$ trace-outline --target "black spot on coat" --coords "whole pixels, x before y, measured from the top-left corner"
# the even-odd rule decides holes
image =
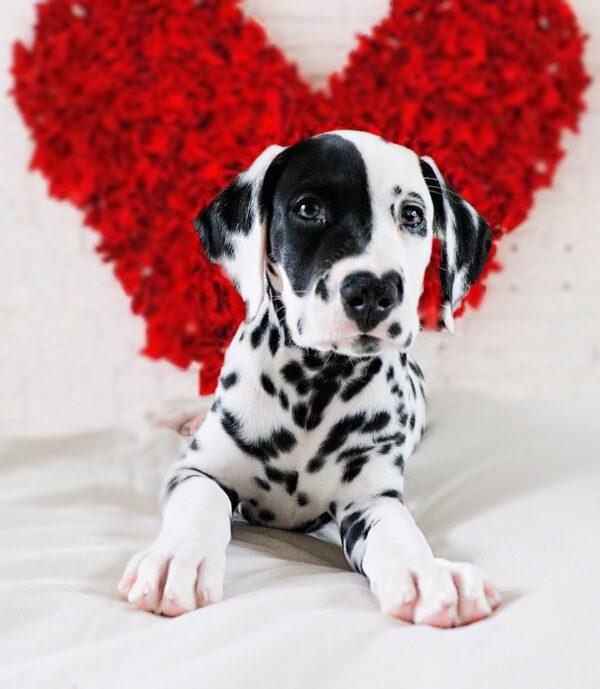
[[[270,484],[263,479],[259,477],[254,477],[254,482],[262,489],[266,491],[270,491],[272,489],[271,488]]]
[[[269,348],[273,357],[277,352],[280,345],[280,338],[281,338],[279,329],[276,326],[272,325],[269,332]]]
[[[235,371],[231,371],[231,372],[221,377],[221,384],[224,389],[229,389],[237,383],[239,379],[238,373]]]
[[[283,484],[287,493],[291,495],[295,492],[298,481],[298,471],[293,471],[281,470],[268,464],[265,468],[265,476],[274,483]]]
[[[390,414],[386,411],[380,411],[376,413],[363,425],[362,430],[363,433],[367,433],[376,432],[380,431],[388,425],[391,419]]]
[[[348,401],[360,393],[371,381],[376,374],[381,370],[382,364],[381,360],[376,356],[364,369],[364,371],[355,378],[351,380],[341,392],[341,400]]]
[[[277,391],[275,386],[272,380],[269,375],[263,372],[260,377],[261,385],[265,392],[271,396],[275,396]]]
[[[251,343],[252,347],[256,349],[261,343],[264,337],[269,324],[269,317],[268,310],[266,310],[260,322],[256,328],[252,332],[250,338]]]

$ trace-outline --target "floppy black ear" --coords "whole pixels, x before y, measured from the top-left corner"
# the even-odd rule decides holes
[[[453,315],[461,300],[482,272],[491,246],[491,231],[485,219],[445,181],[434,161],[428,157],[422,157],[420,161],[421,169],[430,193],[434,208],[434,235],[441,241],[441,260],[442,320],[447,330],[454,333],[454,322]]]
[[[200,211],[194,221],[194,225],[208,259],[222,266],[228,276],[246,303],[247,319],[253,318],[259,307],[265,292],[265,269],[266,227],[264,221],[260,216],[258,200],[265,173],[273,160],[284,148],[274,145],[264,150],[249,168],[236,177],[228,186],[221,190],[209,205]]]

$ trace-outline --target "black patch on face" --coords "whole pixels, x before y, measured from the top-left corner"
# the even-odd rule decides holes
[[[324,302],[328,302],[330,297],[329,291],[327,287],[327,282],[326,277],[323,277],[318,280],[315,290],[316,294],[321,297]]]
[[[335,517],[337,512],[337,506],[336,502],[332,501],[329,505],[329,511],[332,516]]]
[[[276,326],[272,325],[270,329],[269,336],[269,348],[273,357],[277,352],[280,345],[280,331]]]
[[[402,191],[402,189],[397,185],[395,185],[392,190],[392,192],[394,196],[398,196],[401,195]]]
[[[380,411],[373,415],[363,426],[362,431],[364,433],[376,432],[380,431],[387,426],[391,419],[391,417],[389,413],[385,411]]]
[[[267,374],[263,372],[260,377],[261,385],[265,392],[271,396],[275,396],[277,391],[275,386],[271,378]]]
[[[297,322],[297,329],[299,334],[301,335],[303,331],[303,321],[301,317]]]
[[[408,348],[411,344],[413,340],[413,334],[411,333],[410,332],[404,344],[404,347]]]
[[[351,380],[341,392],[341,399],[344,401],[348,401],[357,395],[370,383],[372,379],[380,370],[382,366],[381,360],[377,357],[371,360],[364,369],[362,374]]]
[[[263,339],[269,324],[269,315],[267,310],[264,314],[259,324],[252,332],[250,338],[251,343],[252,347],[256,349],[261,343]]]
[[[232,371],[221,378],[221,384],[224,389],[229,389],[237,383],[239,379],[238,373],[236,371]]]
[[[270,484],[261,478],[259,477],[254,477],[253,479],[256,484],[262,489],[268,492],[272,489],[271,488]]]
[[[402,328],[398,322],[392,322],[388,328],[388,335],[392,338],[398,337],[402,332]]]
[[[283,390],[280,390],[279,395],[279,400],[281,405],[284,410],[288,410],[289,406],[289,400],[286,394]]]
[[[404,469],[404,457],[402,454],[397,456],[394,460],[393,464],[400,469],[402,473]]]
[[[193,438],[190,445],[190,449],[193,451],[197,451],[200,449],[200,445],[196,438]]]
[[[394,377],[394,370],[393,366],[390,365],[386,373],[386,379],[388,382],[391,381]]]
[[[371,203],[366,168],[360,152],[353,143],[336,134],[326,134],[299,142],[281,152],[268,168],[261,190],[259,204],[262,219],[266,220],[269,231],[268,253],[285,271],[296,294],[303,295],[317,276],[321,276],[332,266],[332,261],[363,253],[371,238],[372,226]],[[303,196],[313,198],[323,207],[325,221],[305,221],[292,210]]]
[[[416,419],[414,414],[413,413],[410,417],[409,425],[411,430],[414,430],[415,424]]]

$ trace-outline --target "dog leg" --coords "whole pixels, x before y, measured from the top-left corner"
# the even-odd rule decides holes
[[[169,484],[172,490],[164,509],[162,526],[158,537],[148,548],[133,556],[126,569],[119,585],[119,590],[121,597],[140,609],[168,616],[176,616],[222,599],[225,564],[225,549],[231,538],[231,525],[232,504],[227,494],[213,479],[201,474],[188,473],[178,476],[176,470]]]
[[[445,628],[467,624],[488,617],[500,602],[499,593],[485,578],[479,568],[466,563],[455,563],[435,558],[425,538],[405,506],[394,498],[380,498],[373,501],[350,504],[348,509],[336,514],[346,556],[354,568],[366,575],[384,613],[409,622]]]

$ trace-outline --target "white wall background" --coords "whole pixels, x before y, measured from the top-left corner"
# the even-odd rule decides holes
[[[144,342],[144,324],[130,313],[129,304],[109,266],[102,264],[93,250],[97,237],[82,225],[78,210],[48,198],[44,180],[26,171],[31,147],[25,128],[7,92],[10,87],[11,42],[31,36],[34,0],[2,0],[0,7],[0,434],[55,434],[116,426],[142,430],[149,416],[175,399],[195,396],[197,372],[183,372],[166,363],[149,361],[138,354]],[[553,188],[539,193],[529,220],[500,245],[500,258],[506,270],[490,279],[488,295],[483,308],[460,320],[455,337],[424,333],[417,347],[431,384],[439,391],[445,385],[483,391],[499,397],[556,398],[584,395],[597,402],[600,366],[600,4],[597,0],[570,0],[590,37],[586,58],[588,70],[599,80],[587,91],[588,112],[581,121],[581,135],[564,139],[568,154],[561,166]],[[265,24],[273,40],[298,62],[302,71],[313,83],[322,84],[329,72],[342,66],[357,32],[366,32],[387,10],[387,0],[247,0],[247,11]]]

